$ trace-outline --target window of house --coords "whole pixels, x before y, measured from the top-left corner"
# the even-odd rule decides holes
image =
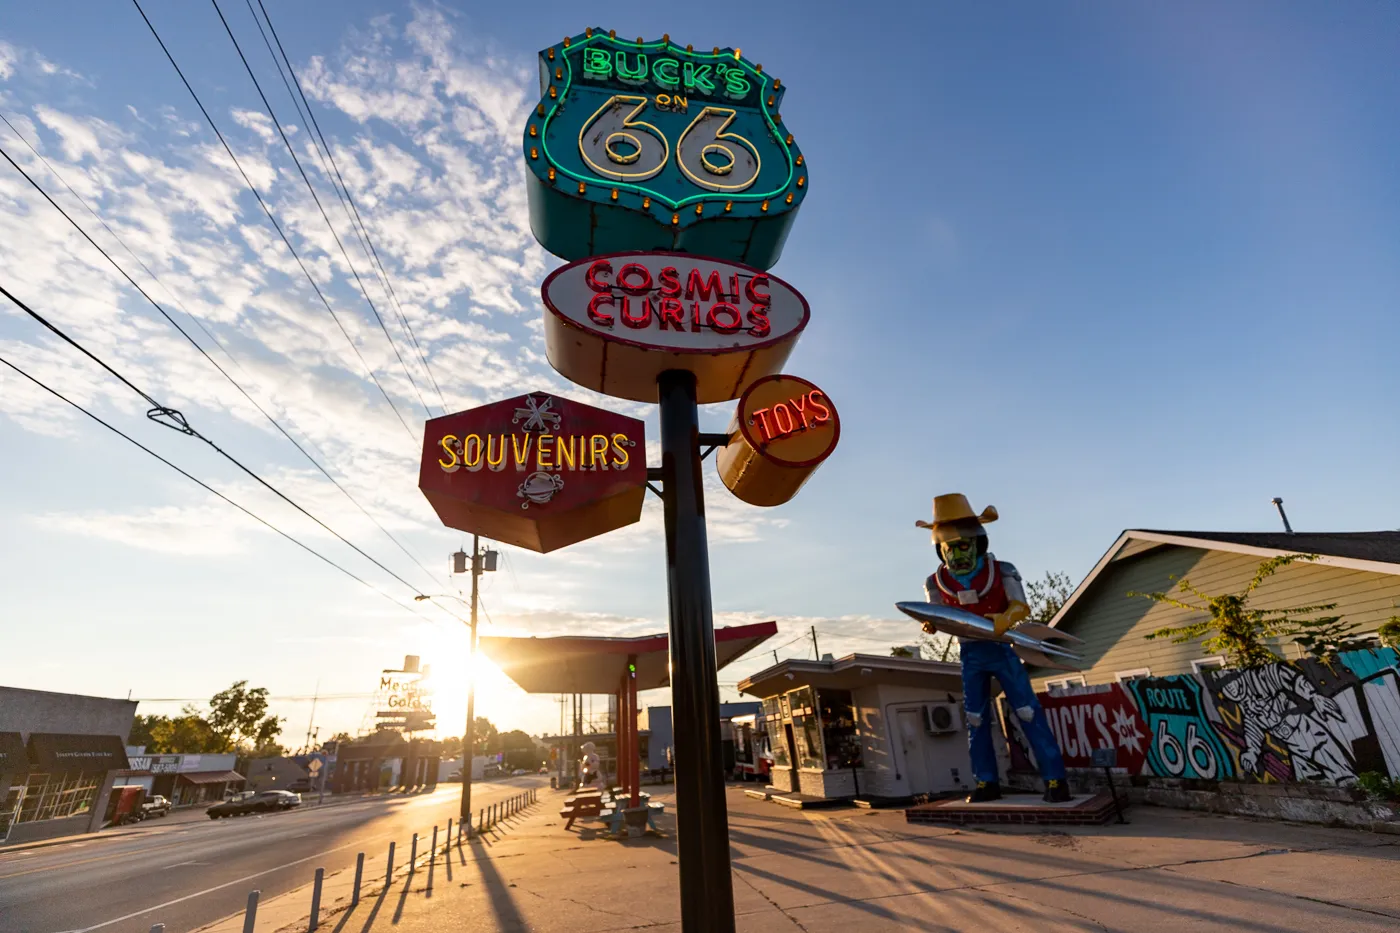
[[[1117,682],[1122,683],[1137,679],[1151,677],[1151,672],[1149,667],[1115,672],[1115,678]]]
[[[818,705],[825,748],[826,769],[830,770],[858,768],[862,767],[862,745],[856,722],[852,695],[850,691],[821,689],[818,693]]]
[[[1225,668],[1225,660],[1223,656],[1216,656],[1208,658],[1195,660],[1191,662],[1193,671],[1199,673],[1208,670],[1216,670]]]
[[[769,741],[769,747],[776,768],[788,768],[792,765],[786,738],[783,716],[783,709],[785,705],[777,696],[764,700],[764,723]]]
[[[1086,682],[1083,674],[1076,674],[1045,681],[1045,686],[1050,695],[1060,695],[1067,692],[1071,686],[1085,686]]]

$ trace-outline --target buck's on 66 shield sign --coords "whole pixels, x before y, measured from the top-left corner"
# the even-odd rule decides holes
[[[545,553],[639,521],[646,483],[644,424],[639,420],[544,393],[533,393],[427,421],[419,487],[446,526]]]
[[[780,115],[783,85],[733,48],[700,50],[670,42],[623,39],[602,30],[590,29],[540,53],[541,98],[526,124],[523,140],[532,231],[546,249],[568,260],[626,249],[675,249],[742,262],[765,269],[776,263],[795,215],[808,189],[806,165]]]
[[[571,381],[608,395],[643,402],[658,401],[657,377],[665,370],[686,370],[696,374],[699,404],[737,399],[751,381],[780,370],[811,316],[805,299],[785,281],[758,269],[712,258],[660,251],[618,253],[581,260],[556,269],[543,283],[546,346],[549,363]]]

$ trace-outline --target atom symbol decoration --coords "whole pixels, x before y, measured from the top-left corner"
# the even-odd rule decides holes
[[[513,424],[525,418],[525,423],[522,430],[527,431],[537,430],[542,431],[547,431],[546,422],[552,427],[556,429],[560,427],[562,419],[560,415],[552,410],[554,402],[553,397],[546,397],[542,402],[533,396],[527,396],[525,400],[527,408],[515,408],[512,420]]]
[[[1120,708],[1114,710],[1114,720],[1112,726],[1117,735],[1119,747],[1131,748],[1135,753],[1141,754],[1143,750],[1141,741],[1144,737],[1138,728],[1137,723],[1133,717]]]

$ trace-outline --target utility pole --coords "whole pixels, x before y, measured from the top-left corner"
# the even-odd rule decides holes
[[[311,710],[306,739],[304,746],[304,751],[308,753],[311,751],[312,734],[314,722],[315,713],[319,695],[319,678],[318,678],[313,699],[313,704]]]
[[[819,661],[821,657],[819,650],[816,630],[814,624],[810,629],[815,659]]]
[[[470,567],[467,566],[467,555],[460,550],[453,555],[453,573],[471,572],[470,625],[468,680],[467,719],[462,740],[463,748],[462,791],[459,817],[462,825],[471,830],[472,806],[471,802],[472,782],[472,765],[474,756],[475,732],[474,700],[475,694],[475,660],[478,648],[478,626],[479,580],[482,572],[496,570],[496,552],[489,550],[482,552],[479,545],[479,536],[474,533]],[[426,599],[431,597],[420,595],[416,599]]]

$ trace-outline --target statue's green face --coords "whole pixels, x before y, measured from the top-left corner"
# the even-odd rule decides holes
[[[977,559],[976,538],[957,538],[939,543],[940,553],[945,564],[953,573],[960,575],[970,574],[975,569]]]

